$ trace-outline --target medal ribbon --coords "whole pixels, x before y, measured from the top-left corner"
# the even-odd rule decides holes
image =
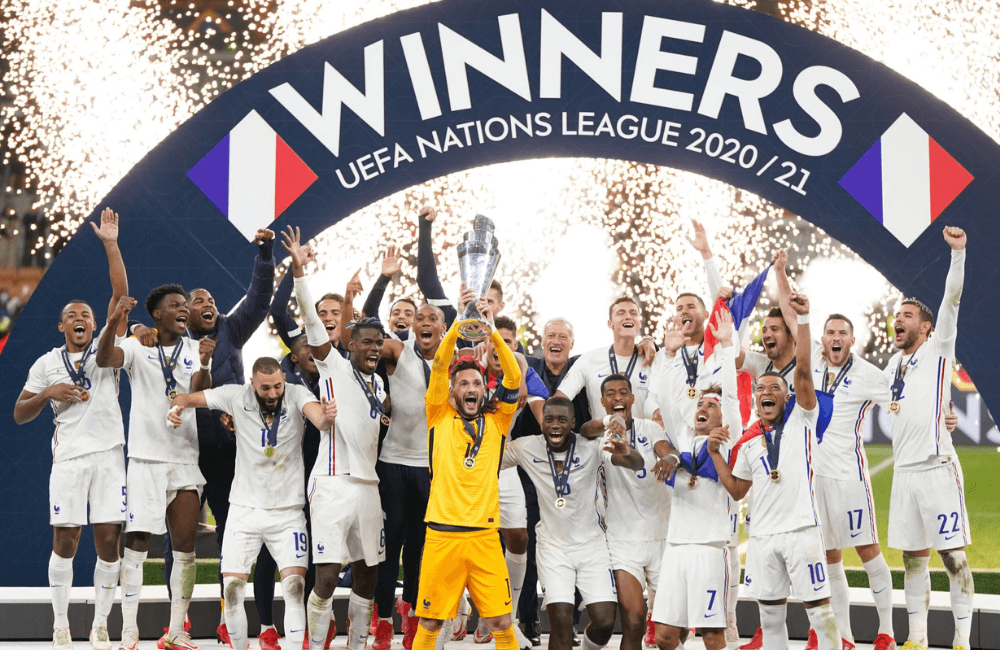
[[[693,388],[696,387],[698,374],[699,355],[701,352],[703,344],[700,343],[693,356],[689,355],[685,346],[681,346],[682,357],[687,373],[687,385]]]
[[[73,367],[73,363],[70,360],[68,351],[65,345],[62,347],[61,354],[64,365],[73,383],[78,386],[84,387],[86,382],[85,365],[89,358],[94,352],[94,348],[92,344],[84,351],[79,363],[79,372]]]
[[[266,430],[266,444],[270,447],[276,447],[277,443],[277,432],[281,418],[283,398],[277,403],[271,424],[268,424],[264,415],[263,411],[258,412]]]
[[[169,396],[170,391],[175,390],[177,382],[173,375],[172,368],[177,361],[183,347],[184,339],[180,337],[171,354],[171,364],[167,363],[165,351],[161,343],[157,343],[159,361],[166,385],[166,389],[165,394]]]
[[[797,359],[793,358],[791,362],[780,370],[777,372],[784,378],[786,378],[787,374],[793,370],[796,367]],[[773,363],[769,361],[768,365],[765,370],[765,372],[770,372],[775,370]]]
[[[626,369],[624,376],[630,380],[638,358],[638,348],[635,347],[632,354]],[[612,373],[617,374],[619,373],[616,354],[615,354],[613,345],[609,349],[609,361]]]
[[[425,386],[429,387],[430,380],[431,374],[431,369],[430,365],[419,350],[416,344],[416,340],[414,340],[413,348],[416,355],[421,361],[424,373],[425,382]]]
[[[557,497],[561,498],[568,493],[567,487],[576,445],[576,433],[570,433],[570,440],[565,461],[561,473],[557,473],[554,455],[550,447],[546,445],[548,459]]]
[[[483,439],[485,431],[485,417],[481,415],[475,419],[475,426],[469,421],[462,418],[462,422],[467,433],[473,440],[471,444],[467,444],[465,458],[476,458],[479,452]]]
[[[357,381],[360,385],[371,407],[370,418],[375,419],[380,415],[386,415],[386,410],[384,404],[377,399],[360,373],[356,368],[352,368]],[[375,380],[373,374],[373,385]]]
[[[771,430],[773,435],[768,435],[768,432],[762,422],[758,422],[766,444],[768,460],[769,465],[772,471],[778,469],[781,439],[785,422],[783,421],[774,425]]]
[[[853,364],[853,354],[851,354],[847,362],[837,374],[831,388],[830,386],[828,389],[828,384],[829,366],[827,366],[824,372],[823,392],[835,393],[840,384]]]
[[[901,356],[894,376],[894,380],[891,387],[892,397],[892,401],[898,402],[900,400],[903,389],[905,385],[904,379],[906,373],[910,366],[914,364],[915,359],[912,355],[910,359],[905,365]]]

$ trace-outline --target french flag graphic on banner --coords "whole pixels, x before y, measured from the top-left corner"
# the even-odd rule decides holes
[[[904,112],[875,143],[847,172],[840,180],[840,185],[905,246],[909,247],[921,234],[973,180],[973,176]]]
[[[247,239],[252,241],[258,229],[265,228],[296,200],[317,178],[316,174],[298,157],[256,111],[252,111],[200,161],[186,174]]]

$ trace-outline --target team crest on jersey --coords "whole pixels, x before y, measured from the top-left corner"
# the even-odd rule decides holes
[[[317,542],[316,549],[318,554],[323,554],[325,550],[325,545],[321,542]]]
[[[56,504],[53,505],[53,510],[54,514],[58,515],[60,513],[61,509],[60,505]]]

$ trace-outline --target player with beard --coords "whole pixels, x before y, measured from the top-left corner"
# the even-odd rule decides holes
[[[767,372],[777,372],[788,384],[791,393],[795,394],[794,373],[797,356],[795,331],[797,326],[788,302],[791,291],[790,285],[785,269],[787,261],[787,253],[780,249],[773,258],[775,277],[778,285],[779,307],[770,309],[763,322],[761,332],[761,342],[765,350],[764,354],[747,350],[737,362],[738,369],[747,371],[754,381]]]
[[[795,374],[796,392],[792,397],[783,376],[771,370],[758,379],[756,390],[759,419],[747,429],[760,434],[742,443],[733,470],[718,449],[710,454],[720,480],[734,499],[742,499],[752,486],[755,492],[753,523],[751,527],[745,582],[753,585],[759,606],[764,646],[771,648],[787,648],[788,634],[785,622],[789,590],[803,602],[812,628],[817,632],[819,650],[833,650],[841,645],[830,601],[822,536],[812,486],[812,439],[817,426],[819,409],[813,383],[809,329],[809,303],[805,296],[793,293],[789,298],[790,307],[797,315]],[[729,432],[716,430],[716,440],[724,442],[730,439]]]
[[[43,355],[31,367],[24,387],[14,407],[14,419],[19,425],[34,420],[48,403],[52,407],[56,429],[52,441],[53,462],[50,477],[50,523],[53,528],[53,545],[48,568],[53,611],[53,650],[73,650],[68,614],[70,591],[73,581],[73,565],[83,526],[91,522],[98,557],[93,575],[95,593],[94,618],[89,636],[93,650],[111,650],[106,619],[113,605],[120,567],[118,545],[126,510],[126,480],[123,450],[124,429],[118,397],[119,371],[97,367],[94,355],[93,335],[96,325],[92,309],[85,301],[73,300],[62,309],[58,329],[64,336],[65,344]],[[107,313],[109,319],[120,298],[128,294],[128,282],[118,243],[118,215],[106,208],[101,215],[101,226],[90,223],[103,244],[108,257],[112,294]],[[125,325],[120,325],[115,337],[125,335]]]
[[[173,430],[165,423],[169,402],[179,394],[206,389],[211,386],[210,360],[216,342],[208,337],[198,342],[185,336],[189,319],[188,296],[179,285],[164,285],[153,289],[144,305],[155,323],[157,342],[155,352],[132,337],[116,343],[115,334],[137,301],[127,296],[120,299],[98,343],[96,357],[97,365],[103,368],[124,368],[129,374],[132,392],[128,441],[129,462],[126,476],[128,503],[125,549],[120,575],[123,624],[121,650],[135,650],[138,645],[137,613],[143,577],[142,565],[146,557],[150,535],[166,533],[165,520],[169,527],[174,545],[174,565],[170,576],[171,590],[170,622],[164,646],[171,650],[197,650],[184,626],[196,576],[195,543],[204,479],[198,466],[199,450],[194,412],[187,413],[180,428]]]
[[[712,356],[719,356],[721,388],[717,385],[702,391],[691,419],[683,422],[681,408],[668,408],[664,416],[678,448],[683,450],[677,475],[669,481],[673,486],[672,507],[659,581],[659,595],[654,606],[653,617],[656,624],[656,641],[660,650],[674,650],[690,627],[698,627],[707,650],[721,650],[726,647],[727,593],[731,584],[730,540],[731,519],[739,509],[720,482],[709,455],[716,452],[728,459],[730,444],[710,435],[714,431],[723,432],[723,425],[741,431],[741,419],[735,368],[735,334],[729,313],[723,310],[718,327],[713,332],[720,344]]]
[[[418,612],[422,618],[412,647],[416,650],[432,650],[444,621],[455,617],[459,600],[467,587],[481,617],[485,618],[499,650],[516,650],[518,643],[511,622],[511,592],[499,537],[499,488],[496,473],[502,459],[506,438],[517,407],[517,392],[521,382],[521,370],[513,354],[492,325],[493,315],[485,299],[479,298],[477,308],[492,328],[490,339],[497,351],[504,374],[497,396],[499,405],[494,412],[485,412],[483,408],[486,391],[484,371],[475,359],[463,357],[451,365],[458,335],[457,325],[449,329],[435,356],[426,397],[431,483],[431,491],[425,520],[428,526],[422,560]]]
[[[592,419],[601,419],[607,414],[601,405],[601,382],[607,375],[622,373],[632,385],[634,397],[633,416],[639,418],[644,417],[644,404],[649,386],[649,370],[647,366],[652,365],[655,349],[650,338],[643,338],[641,344],[635,343],[642,326],[642,314],[637,302],[629,296],[621,296],[614,300],[609,309],[608,326],[613,335],[613,344],[609,349],[599,348],[582,354],[563,379],[556,394],[571,399],[586,390]],[[643,356],[641,365],[638,359]]]
[[[211,361],[212,385],[241,384],[245,382],[242,355],[242,348],[267,316],[274,283],[273,231],[259,228],[253,240],[258,249],[250,285],[245,297],[230,314],[220,314],[211,293],[203,287],[190,291],[188,334],[194,340],[209,338],[216,342]],[[205,480],[203,495],[216,519],[216,545],[221,553],[228,516],[230,488],[233,482],[236,456],[236,447],[233,435],[220,421],[220,411],[199,410],[196,414],[199,442],[199,465]],[[173,556],[169,534],[165,537],[164,562],[164,575],[168,578],[172,570]],[[219,642],[228,643],[228,634],[225,625],[223,604],[217,634]],[[222,576],[220,572],[218,580],[222,589]]]
[[[670,507],[670,493],[654,469],[659,459],[654,450],[657,445],[663,448],[659,453],[664,456],[669,455],[662,428],[653,421],[633,417],[634,398],[629,380],[622,374],[610,374],[601,383],[602,408],[609,414],[602,420],[593,420],[584,424],[580,433],[585,437],[600,436],[606,430],[621,438],[631,453],[637,454],[642,462],[637,468],[603,463],[598,498],[603,501],[601,511],[606,512],[606,534],[617,591],[617,598],[622,614],[622,650],[638,650],[641,646],[650,608],[655,599]],[[648,587],[649,605],[642,594]]]
[[[892,622],[892,587],[890,571],[879,549],[870,474],[861,433],[875,403],[886,409],[890,401],[889,384],[878,368],[851,352],[855,340],[852,321],[840,314],[832,314],[826,319],[821,340],[822,347],[813,352],[814,386],[833,395],[833,413],[821,443],[815,446],[813,483],[823,536],[831,593],[831,601],[845,649],[853,647],[853,636],[851,631],[849,586],[843,569],[841,549],[854,547],[869,577],[870,587],[879,617],[879,633],[874,642],[875,650],[890,650],[895,647]],[[810,639],[815,639],[815,632],[810,629]]]
[[[966,557],[965,546],[971,544],[971,534],[964,496],[964,480],[961,466],[944,419],[950,397],[950,379],[955,359],[958,313],[965,273],[966,235],[962,228],[944,227],[943,237],[951,249],[951,260],[935,328],[934,315],[927,306],[915,299],[904,300],[896,315],[894,345],[898,351],[889,361],[883,372],[891,388],[890,415],[894,470],[889,513],[888,546],[902,550],[905,572],[904,587],[909,623],[909,638],[903,650],[914,650],[927,648],[927,621],[930,586],[928,564],[931,547],[938,551],[949,578],[951,602],[955,624],[954,649],[969,648],[973,606],[973,576]]]
[[[254,601],[261,627],[258,637],[260,650],[280,650],[279,637],[273,621],[273,605],[275,586],[274,576],[279,567],[264,544],[257,558],[254,576]],[[306,335],[302,334],[291,340],[290,352],[281,359],[280,364],[284,374],[286,386],[295,385],[306,387],[318,400],[320,395],[319,384],[319,374]],[[312,469],[317,457],[321,431],[307,419],[304,423],[302,446],[303,467]],[[306,570],[303,594],[311,592],[315,582],[315,566],[307,555],[309,562]],[[336,632],[336,622],[332,621],[324,648],[328,648]],[[303,507],[307,533],[311,538],[311,519],[308,507]],[[303,649],[308,650],[308,637],[303,640]],[[306,476],[303,480],[307,490]]]
[[[417,311],[412,330],[412,340],[401,341],[390,338],[383,343],[382,356],[391,378],[394,398],[392,416],[376,468],[379,478],[379,489],[385,520],[386,560],[379,564],[375,603],[378,616],[375,632],[374,650],[384,650],[390,646],[393,636],[392,609],[399,570],[400,552],[403,551],[403,596],[400,605],[404,636],[403,645],[409,650],[416,634],[417,618],[409,613],[416,610],[419,563],[425,535],[424,519],[430,492],[430,482],[425,399],[430,379],[431,366],[445,330],[445,313],[439,308],[425,303]]]
[[[375,372],[383,345],[384,331],[377,320],[367,318],[354,326],[349,342],[350,360],[343,358],[333,350],[327,329],[316,312],[306,309],[304,315],[306,333],[321,379],[321,395],[329,400],[337,399],[339,417],[333,428],[323,431],[319,455],[311,473],[309,496],[313,529],[313,560],[316,565],[316,583],[308,601],[308,626],[311,650],[320,650],[325,644],[332,611],[332,599],[342,565],[350,563],[354,582],[348,608],[348,649],[362,650],[366,644],[379,564],[386,557],[376,468],[379,421],[386,416],[385,391]],[[304,279],[303,257],[299,230],[289,227],[282,244],[291,256],[296,296],[300,305],[312,305],[309,289]]]
[[[172,426],[180,426],[185,408],[209,408],[232,414],[237,444],[236,472],[231,492],[231,524],[223,542],[221,569],[224,578],[226,623],[234,649],[247,647],[247,620],[244,604],[245,588],[252,564],[264,544],[277,561],[285,604],[285,635],[294,649],[301,645],[306,625],[303,594],[309,548],[303,507],[306,503],[302,445],[306,419],[319,429],[326,429],[333,425],[337,413],[335,401],[320,402],[306,387],[286,384],[280,364],[273,358],[261,357],[253,365],[250,386],[229,385],[175,397],[166,418]]]
[[[520,466],[536,485],[542,516],[538,531],[538,563],[544,596],[543,607],[548,612],[551,628],[549,647],[555,650],[568,650],[572,647],[574,596],[575,588],[580,590],[591,622],[583,633],[583,646],[588,650],[598,650],[607,644],[614,629],[616,594],[607,542],[595,505],[595,499],[600,465],[606,462],[636,472],[644,467],[644,458],[626,443],[621,432],[609,433],[603,440],[600,433],[590,438],[572,433],[575,426],[572,403],[567,398],[556,396],[545,402],[541,436],[531,436],[512,442],[505,454],[501,468]],[[613,383],[628,383],[619,375],[613,376]]]

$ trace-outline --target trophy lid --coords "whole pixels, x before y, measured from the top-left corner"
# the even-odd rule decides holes
[[[479,231],[482,230],[494,231],[495,227],[492,221],[484,215],[478,214],[474,217],[473,230]]]

